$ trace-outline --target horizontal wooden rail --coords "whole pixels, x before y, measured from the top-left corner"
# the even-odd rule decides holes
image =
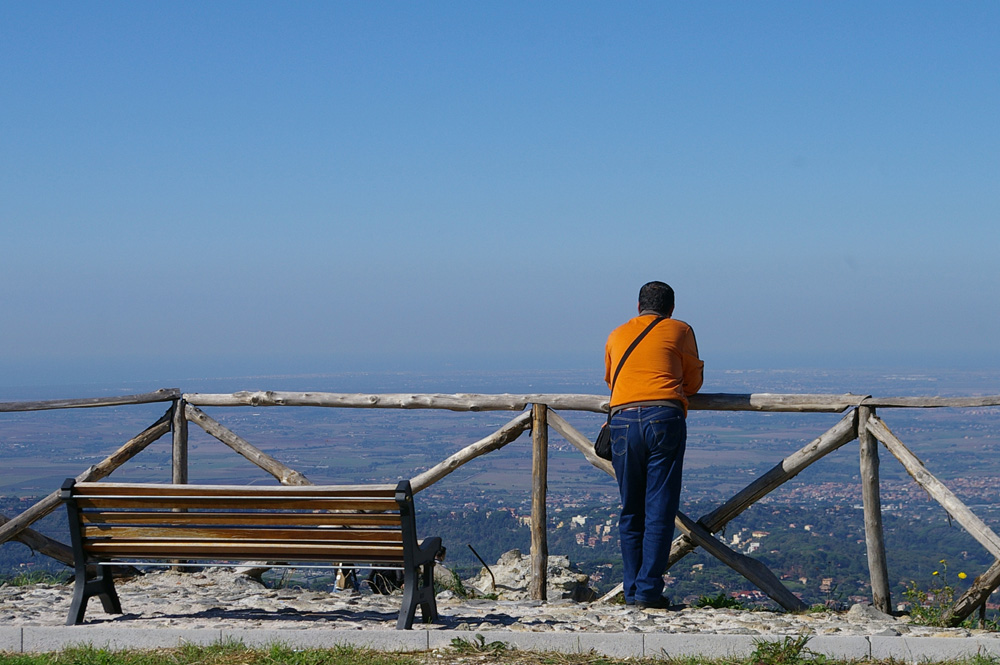
[[[609,407],[608,396],[580,394],[363,394],[311,392],[245,391],[231,394],[190,393],[182,396],[187,403],[198,406],[226,407],[245,406],[305,406],[349,408],[442,409],[456,411],[497,411],[502,410],[521,411],[533,404],[543,404],[555,409],[606,413]],[[803,412],[840,412],[860,404],[867,398],[863,395],[785,394],[743,394],[708,393],[691,396],[690,409],[696,410]]]
[[[456,411],[520,411],[529,408],[531,404],[543,404],[556,409],[606,413],[609,407],[608,396],[583,394],[418,394],[414,393],[366,394],[314,392],[244,391],[228,394],[198,393],[182,394],[179,389],[170,388],[142,394],[89,398],[15,402],[0,402],[0,413],[77,408],[91,408],[184,400],[196,406],[234,407],[239,406],[306,406],[351,408],[440,409]],[[702,393],[690,397],[690,410],[697,411],[839,412],[860,405],[887,408],[967,408],[1000,406],[1000,395],[965,397],[876,397],[850,394]]]
[[[601,395],[573,394],[360,394],[312,392],[305,393],[270,391],[244,392],[229,394],[186,394],[182,397],[189,403],[200,406],[310,406],[356,408],[441,409],[460,411],[524,410],[532,404],[546,404],[549,408],[606,413],[609,407],[609,398]],[[690,397],[689,410],[720,411],[816,412],[838,413],[857,406],[893,408],[977,407],[1000,406],[1000,395],[965,397],[876,397],[854,394],[700,393]]]
[[[994,406],[1000,406],[1000,395],[992,396],[958,397],[901,397],[879,398],[869,397],[862,402],[864,406],[891,408],[970,408]]]
[[[553,395],[533,394],[421,394],[408,393],[388,394],[356,394],[344,393],[264,391],[252,392],[247,391],[230,394],[187,394],[183,397],[188,403],[198,406],[214,406],[218,407],[237,406],[307,406],[345,408],[432,409],[459,411],[522,411],[535,403],[558,403],[567,409],[600,412],[608,409],[608,398],[596,395],[557,394]]]
[[[728,411],[808,412],[817,412],[838,413],[860,404],[867,397],[863,395],[845,394],[779,394],[765,393],[743,394],[717,393],[700,393],[689,397],[689,410]]]
[[[21,402],[0,402],[0,412],[17,412],[77,408],[88,408],[140,404],[171,401],[178,399],[181,394],[180,389],[170,388],[142,394],[107,397],[56,400]]]

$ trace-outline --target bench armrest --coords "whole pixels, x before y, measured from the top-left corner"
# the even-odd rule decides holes
[[[442,545],[442,541],[440,537],[431,537],[419,541],[417,550],[415,553],[415,565],[422,565],[434,561],[436,556]]]

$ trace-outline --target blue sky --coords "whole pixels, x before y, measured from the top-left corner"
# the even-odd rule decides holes
[[[997,251],[1000,244],[1000,3],[986,2],[441,3],[242,2],[0,2],[0,385],[110,380],[163,381],[188,377],[338,372],[349,368],[600,368],[606,332],[633,313],[638,286],[651,279],[667,280],[678,292],[676,316],[693,324],[709,367],[1000,367]]]

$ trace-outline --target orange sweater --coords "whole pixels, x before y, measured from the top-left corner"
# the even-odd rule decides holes
[[[694,333],[690,326],[682,321],[667,318],[656,325],[636,347],[629,356],[617,378],[611,401],[612,407],[640,402],[667,400],[679,400],[687,410],[687,396],[696,393],[702,387],[704,363],[700,360]],[[615,329],[609,336],[605,352],[605,380],[610,387],[612,378],[622,356],[632,342],[655,317],[651,314],[641,314]]]

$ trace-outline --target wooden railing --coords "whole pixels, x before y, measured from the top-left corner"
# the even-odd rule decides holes
[[[531,594],[545,600],[547,547],[546,514],[548,435],[551,428],[579,450],[591,464],[613,476],[612,466],[594,454],[591,441],[566,421],[559,411],[608,412],[607,396],[571,394],[353,394],[314,392],[241,392],[229,394],[183,394],[175,388],[145,394],[105,398],[0,403],[0,413],[170,402],[167,413],[104,460],[77,476],[78,481],[94,481],[105,477],[170,431],[173,445],[171,482],[186,483],[188,476],[188,422],[193,422],[286,485],[312,484],[304,475],[271,457],[205,413],[201,407],[276,406],[394,409],[444,409],[454,411],[522,411],[504,426],[411,479],[414,493],[424,490],[475,458],[505,446],[530,430],[532,441]],[[987,598],[1000,584],[1000,538],[922,464],[876,414],[876,408],[970,408],[1000,406],[1000,396],[961,398],[923,397],[878,398],[851,394],[760,394],[700,394],[691,398],[690,410],[846,413],[832,428],[785,458],[717,508],[695,520],[680,512],[675,520],[679,535],[671,546],[670,566],[699,546],[749,580],[787,611],[804,610],[805,606],[764,564],[731,549],[713,535],[754,503],[815,462],[856,438],[859,442],[867,554],[874,606],[888,613],[891,607],[881,516],[878,445],[879,441],[903,466],[913,479],[986,549],[996,560],[946,612],[946,620],[956,625],[985,604]],[[13,539],[66,564],[73,564],[69,548],[29,528],[31,524],[59,507],[57,489],[11,520],[0,515],[0,543]],[[604,597],[614,596],[620,587]]]

